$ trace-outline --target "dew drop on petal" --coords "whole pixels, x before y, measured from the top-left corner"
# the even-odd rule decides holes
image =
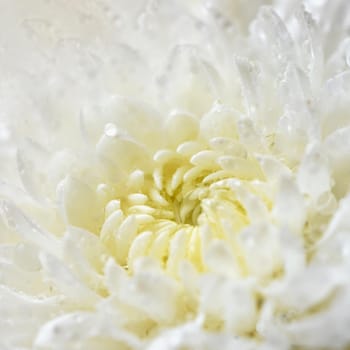
[[[107,123],[105,126],[104,131],[105,135],[109,136],[110,137],[114,137],[118,135],[118,130],[115,124],[111,123]]]

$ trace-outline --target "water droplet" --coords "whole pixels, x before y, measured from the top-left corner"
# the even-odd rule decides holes
[[[104,131],[105,135],[110,137],[114,137],[117,136],[118,132],[118,130],[115,124],[111,123],[107,123],[105,126]]]

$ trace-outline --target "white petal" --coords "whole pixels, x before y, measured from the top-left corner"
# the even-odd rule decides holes
[[[350,183],[349,178],[347,175],[350,171],[350,127],[346,127],[337,130],[333,133],[329,135],[326,139],[324,143],[324,149],[329,157],[329,160],[332,171],[332,174],[335,182],[334,187],[334,191],[335,195],[339,198],[343,197],[348,191],[350,188]]]
[[[196,115],[200,115],[209,109],[214,100],[218,98],[220,86],[220,79],[214,67],[208,62],[201,58],[196,47],[189,45],[177,45],[171,52],[163,74],[159,80],[162,96],[167,102],[171,108],[179,108],[190,112]]]
[[[75,312],[58,317],[43,325],[40,330],[35,340],[35,346],[39,348],[48,349],[78,348],[79,349],[86,348],[90,349],[88,340],[96,337],[100,338],[100,344],[105,349],[114,349],[117,347],[123,349],[130,347],[138,349],[141,344],[136,338],[127,332],[119,329],[111,320],[107,321],[107,318],[88,312]],[[107,342],[108,339],[116,341],[114,342]]]
[[[275,203],[273,211],[274,216],[279,225],[286,228],[291,230],[293,232],[300,234],[302,229],[305,222],[306,214],[304,200],[297,187],[293,180],[288,178],[282,178],[280,182],[280,186]]]
[[[47,254],[40,254],[40,260],[45,274],[47,278],[60,292],[71,300],[77,305],[86,306],[93,305],[101,298],[86,286],[78,279],[74,276],[72,272],[67,268],[63,262],[52,256]]]
[[[18,148],[17,155],[18,169],[23,184],[25,188],[31,196],[37,200],[44,201],[46,198],[45,186],[47,181],[45,173],[45,168],[44,164],[47,164],[48,160],[48,155],[46,151],[39,145],[29,139],[27,139],[23,141],[23,144]]]
[[[120,296],[124,302],[141,310],[147,314],[150,318],[159,323],[166,324],[173,322],[181,304],[179,302],[179,290],[176,281],[161,272],[153,271],[141,271],[134,276],[132,280],[120,290]]]
[[[60,256],[61,252],[61,247],[59,241],[55,237],[44,231],[32,222],[17,208],[11,203],[4,200],[0,202],[0,207],[1,213],[5,218],[7,222],[8,226],[14,230],[23,237],[24,240],[31,242],[35,244],[42,249],[53,254]]]
[[[64,181],[60,183],[59,190],[60,205],[66,222],[68,224],[86,229],[92,232],[97,232],[102,218],[102,214],[101,209],[97,207],[97,197],[95,192],[88,186],[79,180],[75,179],[71,177],[67,177]]]
[[[0,311],[2,316],[0,319],[0,333],[1,339],[0,344],[8,345],[9,349],[20,348],[30,348],[37,331],[40,326],[47,321],[54,315],[65,309],[65,306],[62,298],[57,297],[43,298],[33,297],[23,294],[0,285],[0,297],[1,301],[0,306]]]
[[[120,132],[130,136],[138,142],[145,145],[152,150],[157,149],[162,136],[162,120],[157,111],[147,104],[134,100],[117,96],[111,96],[98,105],[90,107],[83,111],[82,116],[83,125],[84,129],[92,143],[96,144],[103,133],[107,124],[112,125]]]
[[[326,157],[322,153],[322,149],[321,149],[315,145],[314,147],[310,147],[307,151],[302,161],[298,171],[297,178],[298,184],[300,189],[304,194],[308,194],[312,197],[317,199],[321,194],[329,192],[331,188],[332,184],[332,180],[329,167]]]
[[[234,278],[238,276],[238,269],[236,260],[229,248],[226,242],[218,240],[213,240],[215,241],[211,242],[205,253],[204,262],[209,269],[212,272],[226,276],[230,276]]]
[[[196,139],[198,132],[199,127],[198,124],[198,120],[193,116],[187,113],[179,111],[173,111],[169,116],[166,121],[165,125],[165,129],[167,133],[167,140],[171,146],[177,146],[182,143],[188,141]]]
[[[101,158],[106,159],[114,165],[118,167],[122,171],[127,172],[140,169],[148,172],[152,164],[152,160],[150,155],[148,149],[136,142],[131,139],[123,137],[118,136],[114,137],[103,135],[99,141],[96,147],[97,153]]]
[[[239,116],[238,112],[234,110],[227,107],[223,106],[217,104],[206,114],[201,118],[200,123],[200,133],[205,139],[209,140],[215,137],[237,138],[237,128],[236,124]]]
[[[228,332],[234,332],[237,334],[248,332],[255,327],[257,309],[254,295],[249,284],[237,283],[235,281],[212,275],[202,276],[200,285],[201,291],[201,298],[200,309],[210,317],[225,321],[225,327]]]

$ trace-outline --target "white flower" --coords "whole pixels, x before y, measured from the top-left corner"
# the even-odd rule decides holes
[[[350,205],[349,42],[348,37],[350,5],[347,1],[282,1],[165,1],[125,0],[26,2],[6,0],[0,35],[0,161],[0,339],[1,349],[104,349],[293,349],[340,349],[350,345],[350,275]]]

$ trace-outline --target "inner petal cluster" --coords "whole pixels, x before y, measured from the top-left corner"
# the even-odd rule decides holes
[[[262,190],[264,177],[258,161],[248,154],[247,150],[235,139],[226,137],[213,137],[210,142],[198,141],[187,141],[182,143],[175,149],[162,149],[154,153],[151,171],[147,173],[140,169],[133,170],[129,174],[122,192],[110,201],[105,208],[105,218],[99,237],[120,265],[131,271],[137,258],[147,256],[153,258],[171,275],[177,275],[180,261],[186,260],[192,263],[198,271],[204,272],[207,268],[204,262],[204,253],[213,242],[219,242],[225,247],[217,248],[224,250],[238,261],[238,269],[242,272],[246,269],[241,250],[234,242],[234,236],[250,223],[249,211],[268,211],[268,199]]]

